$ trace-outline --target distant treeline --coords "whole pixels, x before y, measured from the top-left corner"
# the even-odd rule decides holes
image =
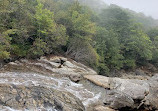
[[[0,3],[0,61],[5,60],[13,58],[38,58],[44,55],[55,54],[57,53],[64,54],[78,61],[83,62],[88,65],[94,68],[101,74],[107,74],[111,70],[118,70],[122,68],[125,69],[134,68],[145,64],[149,62],[155,64],[158,62],[158,21],[146,16],[120,7],[115,5],[109,5],[104,4],[98,0],[78,0],[80,1],[72,0],[2,0]]]

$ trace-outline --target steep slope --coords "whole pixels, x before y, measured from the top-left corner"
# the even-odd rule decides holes
[[[130,14],[130,17],[134,19],[136,22],[140,23],[144,26],[145,30],[147,30],[151,28],[156,27],[158,26],[158,20],[156,20],[149,16],[147,16],[142,13],[138,13],[128,9],[124,9]]]

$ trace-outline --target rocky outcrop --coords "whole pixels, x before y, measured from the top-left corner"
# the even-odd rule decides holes
[[[42,110],[43,111],[49,111],[49,109],[55,111],[84,111],[94,103],[98,101],[99,95],[95,94],[84,88],[85,87],[81,84],[74,83],[76,82],[83,78],[82,76],[88,74],[96,74],[96,72],[84,65],[76,62],[70,59],[69,59],[62,57],[52,56],[54,57],[41,57],[40,59],[36,60],[29,60],[23,59],[18,61],[12,62],[11,62],[3,67],[0,71],[0,110],[3,110],[12,111],[12,109],[18,110],[22,111],[26,109],[32,111]]]
[[[131,99],[140,99],[140,100],[144,98],[146,93],[150,92],[149,91],[149,84],[146,83],[146,81],[133,79],[126,79],[114,78],[110,78],[109,85],[110,83],[110,89],[114,89],[118,91],[122,92],[129,95],[131,97],[133,98]]]
[[[141,106],[145,107],[143,108],[158,109],[158,94],[157,96],[158,90],[158,75],[156,75],[150,79],[148,80],[129,79],[125,79],[115,78],[106,77],[99,75],[87,75],[83,77],[85,78],[97,85],[98,85],[107,89],[109,89],[108,94],[107,92],[104,101],[103,99],[104,104],[108,105],[113,108],[116,109],[120,109],[126,107],[128,107],[132,109],[136,108],[140,108]]]
[[[104,103],[105,104],[110,106],[111,108],[118,109],[125,107],[133,107],[134,105],[134,101],[130,96],[125,93],[118,91],[110,91],[106,96],[103,101]]]
[[[52,75],[65,77],[69,77],[74,81],[77,81],[82,78],[82,75],[86,75],[88,74],[93,75],[98,74],[95,71],[88,67],[80,63],[78,63],[70,59],[69,61],[68,59],[63,57],[53,56],[54,57],[45,58],[47,57],[42,57],[38,60],[26,60],[24,59],[19,61],[11,62],[7,65],[4,68],[4,70],[12,71],[13,70],[20,70],[31,71],[46,74]],[[74,76],[74,80],[73,79]]]
[[[48,88],[40,86],[25,86],[21,85],[5,84],[0,84],[0,104],[4,106],[10,107],[14,109],[24,110],[25,109],[31,110],[39,108],[39,109],[50,108],[55,109],[59,111],[70,111],[74,110],[79,111],[83,111],[85,110],[83,105],[80,100],[70,93],[56,90],[52,88]]]
[[[113,77],[107,77],[99,75],[93,70],[86,66],[80,63],[78,63],[70,59],[56,56],[50,57],[42,57],[37,60],[29,60],[23,59],[15,62],[11,62],[3,67],[0,71],[0,110],[6,110],[11,111],[11,109],[15,109],[24,110],[26,109],[31,110],[38,110],[47,111],[48,109],[60,111],[108,111],[121,110],[125,108],[132,110],[143,108],[147,110],[154,110],[158,109],[158,75],[153,76],[155,77],[144,76],[144,73],[140,70],[136,71],[137,76],[126,76],[121,78]],[[74,83],[79,82],[80,84]]]
[[[146,97],[145,96],[144,103],[146,106],[150,106],[149,110],[150,109],[154,108],[157,109],[158,109],[158,74],[157,74],[154,76],[150,79],[149,78],[148,84],[150,85],[149,89],[149,93]]]

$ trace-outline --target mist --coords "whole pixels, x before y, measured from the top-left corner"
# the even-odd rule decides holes
[[[124,8],[126,8],[130,9],[139,13],[140,12],[144,13],[146,16],[150,16],[154,18],[154,19],[158,19],[158,8],[157,3],[158,5],[158,0],[103,0],[104,2],[110,5],[111,4],[115,4]]]

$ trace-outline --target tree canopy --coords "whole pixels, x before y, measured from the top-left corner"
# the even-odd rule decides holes
[[[109,71],[114,70],[134,68],[141,66],[145,64],[150,62],[154,64],[158,62],[158,21],[139,13],[114,5],[109,6],[97,0],[77,0],[25,0],[2,0],[0,3],[0,60],[3,60],[15,58],[31,58],[33,59],[38,58],[44,55],[59,53],[70,57],[76,60],[84,63],[94,68],[101,74],[106,75]]]

